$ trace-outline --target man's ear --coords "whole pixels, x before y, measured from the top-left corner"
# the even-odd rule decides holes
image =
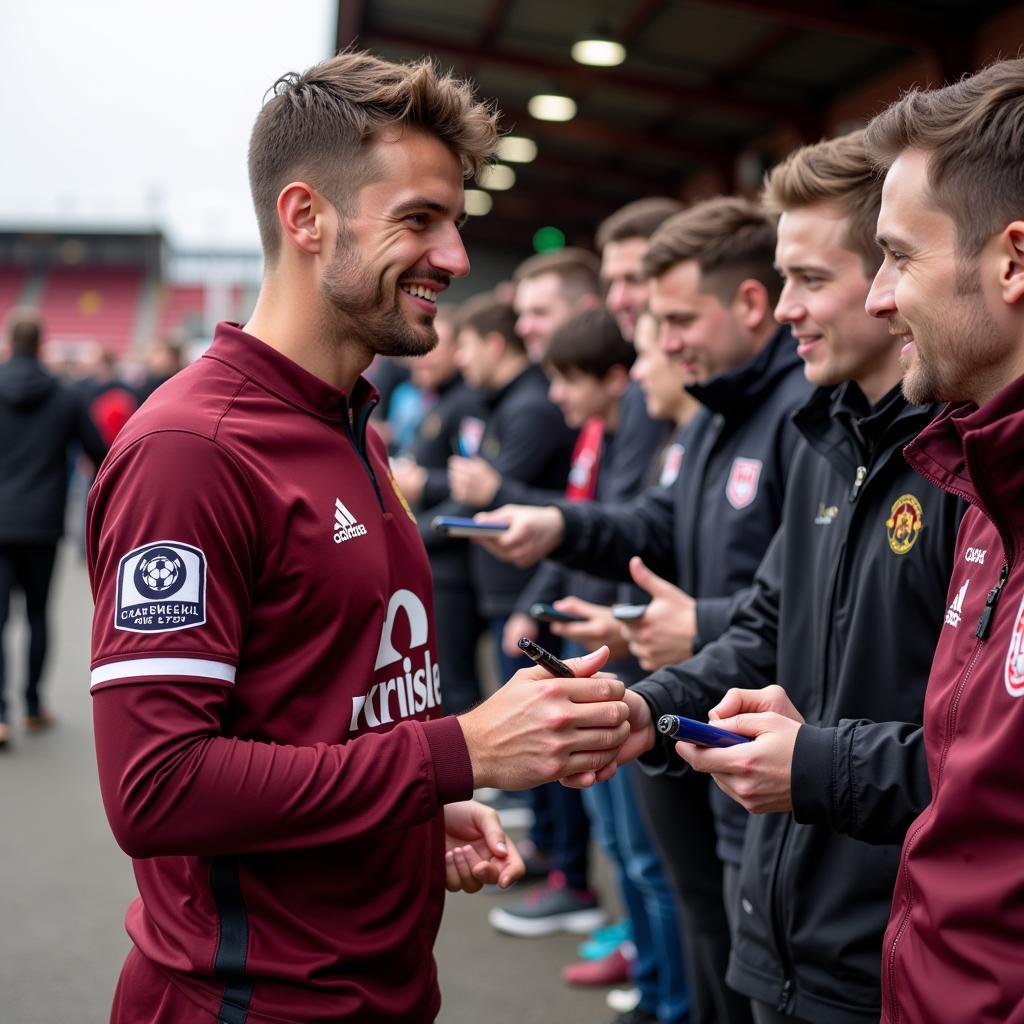
[[[749,278],[741,281],[736,290],[732,303],[732,310],[745,328],[752,331],[758,329],[764,322],[766,318],[771,318],[772,308],[765,285],[756,279]]]
[[[304,182],[291,182],[280,192],[277,203],[277,212],[283,238],[304,254],[315,255],[328,251],[327,244],[328,236],[333,229],[332,220],[336,216],[333,205],[328,203],[316,189]]]
[[[999,266],[999,285],[1004,301],[1011,305],[1017,304],[1024,296],[1024,221],[1014,221],[1007,226],[1002,233]]]
[[[484,337],[484,341],[493,360],[496,362],[504,356],[509,347],[507,340],[499,331],[491,331]]]
[[[626,367],[620,364],[616,364],[611,367],[604,376],[604,383],[614,397],[621,398],[628,386],[630,378],[629,371]]]

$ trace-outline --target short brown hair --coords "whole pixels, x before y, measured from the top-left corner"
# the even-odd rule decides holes
[[[516,352],[525,352],[525,346],[515,329],[516,315],[512,304],[498,299],[491,292],[479,294],[468,299],[460,306],[456,319],[456,334],[466,329],[472,330],[483,338],[492,333],[497,333],[504,338],[508,347]]]
[[[944,88],[929,91],[911,90],[873,119],[866,128],[865,144],[870,157],[881,170],[887,170],[903,150],[913,148],[928,152],[928,186],[933,203],[954,221],[959,254],[974,257],[987,240],[1012,221],[1024,217],[1024,58],[996,62],[981,71]]]
[[[601,263],[596,255],[584,249],[568,247],[557,251],[535,255],[524,260],[515,270],[513,280],[517,284],[524,280],[552,274],[558,277],[560,286],[567,300],[574,302],[585,295],[599,296],[601,292],[599,272]]]
[[[614,366],[621,366],[628,370],[636,359],[636,353],[631,343],[625,340],[615,318],[602,306],[577,313],[553,332],[545,352],[544,363],[562,374],[577,372],[596,378],[604,378]]]
[[[597,229],[595,241],[598,249],[603,250],[607,244],[636,238],[649,239],[666,220],[684,209],[684,204],[678,200],[665,197],[649,197],[632,202],[621,208],[601,222]]]
[[[848,221],[843,244],[861,257],[866,277],[874,277],[881,262],[881,254],[876,241],[877,220],[881,199],[882,182],[864,146],[864,130],[856,130],[845,135],[798,148],[766,175],[762,199],[767,210],[775,215],[820,203],[833,203]]]
[[[701,290],[715,295],[723,302],[731,301],[742,280],[753,279],[764,285],[772,302],[776,301],[781,290],[781,283],[774,265],[776,234],[774,218],[760,205],[740,197],[716,197],[696,204],[666,221],[652,237],[644,256],[642,270],[646,277],[660,277],[682,261],[694,260],[701,270]]]
[[[37,356],[41,345],[42,333],[42,325],[38,315],[34,310],[22,308],[15,308],[8,316],[8,329],[11,354],[22,356]]]
[[[431,133],[447,145],[460,160],[466,177],[474,176],[494,152],[498,139],[495,109],[474,99],[470,84],[438,69],[429,58],[404,64],[387,61],[362,51],[346,50],[300,74],[292,72],[279,78],[256,120],[249,143],[249,177],[265,258],[274,260],[281,242],[276,207],[279,192],[299,174],[339,207],[373,176],[367,147],[383,129],[395,127],[416,129]]]

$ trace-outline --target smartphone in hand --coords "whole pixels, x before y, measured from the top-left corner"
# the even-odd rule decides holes
[[[509,523],[479,522],[469,517],[443,516],[436,516],[431,522],[431,528],[450,537],[469,537],[492,536],[508,529]]]
[[[646,611],[647,604],[616,604],[612,606],[611,611],[613,618],[620,621],[634,621],[642,618]]]
[[[531,617],[540,621],[551,622],[582,622],[587,621],[585,617],[561,611],[550,604],[542,603],[535,603],[530,606],[529,613]]]

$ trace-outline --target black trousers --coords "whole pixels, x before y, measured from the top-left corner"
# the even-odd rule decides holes
[[[681,776],[646,776],[638,771],[636,788],[641,809],[649,826],[651,837],[665,867],[676,899],[683,928],[692,999],[691,1016],[692,1024],[752,1024],[749,999],[727,987],[725,979],[731,944],[723,890],[723,864],[715,852],[717,838],[709,796],[710,779],[705,775],[690,771]]]
[[[38,715],[41,709],[39,687],[48,647],[47,605],[55,560],[57,542],[40,544],[0,544],[0,721],[6,721],[7,713],[5,668],[6,655],[2,642],[3,632],[9,617],[11,595],[16,590],[23,592],[29,629],[29,642],[25,697],[25,710],[28,715]]]

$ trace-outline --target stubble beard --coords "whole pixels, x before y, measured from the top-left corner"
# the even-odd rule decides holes
[[[940,312],[931,322],[921,325],[921,331],[928,340],[927,349],[932,352],[941,351],[950,355],[944,366],[938,365],[934,357],[926,356],[918,340],[918,329],[914,331],[914,351],[917,357],[907,361],[901,358],[905,371],[901,388],[908,402],[923,405],[938,401],[976,400],[979,381],[987,379],[998,364],[1000,349],[998,325],[985,304],[978,274],[965,272],[958,275],[953,303],[945,319]]]
[[[376,354],[394,357],[420,356],[432,350],[439,341],[432,316],[423,312],[420,316],[421,330],[415,330],[402,312],[397,293],[389,299],[385,292],[384,280],[375,276],[360,259],[353,235],[343,230],[339,234],[333,257],[323,276],[321,287],[327,324],[326,336],[339,346],[354,338]]]

